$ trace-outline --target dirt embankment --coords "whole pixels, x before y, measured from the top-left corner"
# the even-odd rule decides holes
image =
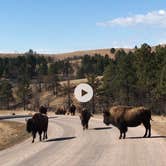
[[[163,136],[166,136],[166,116],[152,116],[152,122],[151,120],[152,128],[153,129],[158,133]]]
[[[2,150],[13,145],[18,143],[28,138],[29,137],[31,136],[26,132],[25,128],[25,124],[23,123],[8,121],[0,121],[0,150]]]

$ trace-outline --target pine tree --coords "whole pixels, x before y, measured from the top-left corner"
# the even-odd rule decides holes
[[[1,104],[2,108],[3,106],[8,109],[10,108],[10,102],[14,99],[12,90],[12,86],[8,80],[4,80],[0,82],[0,98],[2,106]]]

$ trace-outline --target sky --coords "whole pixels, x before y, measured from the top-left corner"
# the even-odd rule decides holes
[[[57,53],[70,52],[78,50],[83,50],[118,47],[134,47],[135,45],[139,46],[144,43],[147,43],[151,45],[166,43],[166,0],[141,0],[137,1],[131,0],[0,0],[0,52],[24,52],[32,49],[40,53]]]

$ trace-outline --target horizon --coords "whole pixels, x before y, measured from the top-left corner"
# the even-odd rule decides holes
[[[109,0],[105,0],[101,2],[90,2],[87,0],[81,1],[71,0],[70,2],[60,1],[62,2],[49,0],[47,2],[36,0],[35,2],[31,0],[29,1],[14,0],[14,1],[7,0],[7,1],[1,3],[0,17],[1,21],[0,32],[0,53],[23,53],[31,49],[39,53],[48,54],[59,54],[87,50],[92,50],[110,48],[133,48],[136,46],[140,47],[141,44],[146,43],[152,46],[166,43],[166,35],[165,31],[166,27],[166,2],[162,0],[159,2],[155,1],[140,3],[142,2],[134,2],[130,0],[127,0],[125,4],[120,0],[114,2]]]
[[[23,52],[17,52],[19,51],[11,52],[0,52],[0,54],[23,54],[29,51],[30,50],[32,50],[38,54],[43,54],[44,56],[44,54],[48,55],[46,54],[50,55],[54,55],[67,54],[79,52],[90,51],[105,50],[113,48],[118,49],[131,49],[131,50],[135,48],[136,47],[140,48],[142,44],[147,44],[151,47],[155,47],[161,45],[161,46],[165,46],[166,44],[166,43],[159,44],[153,45],[151,45],[147,43],[143,43],[138,46],[136,45],[133,47],[118,47],[102,48],[91,49],[83,50],[73,50],[72,52],[72,50],[68,52],[56,52],[58,53],[54,52],[39,52],[35,50],[31,49],[31,48]]]

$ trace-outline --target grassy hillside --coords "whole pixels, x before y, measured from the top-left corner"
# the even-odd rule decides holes
[[[68,58],[77,57],[83,56],[87,54],[93,56],[96,54],[99,54],[103,56],[107,55],[111,58],[114,58],[114,54],[113,54],[110,52],[111,48],[104,48],[106,49],[102,49],[88,50],[83,50],[71,52],[64,53],[54,54],[39,54],[41,55],[54,58],[57,60],[60,60]],[[19,55],[23,55],[20,53],[0,53],[0,57],[15,57]],[[116,51],[122,49],[124,49],[127,54],[129,51],[133,51],[135,49],[133,48],[116,48]],[[154,50],[156,46],[152,46],[152,51]],[[161,46],[165,46],[165,44],[164,44]]]
[[[41,54],[41,55],[54,58],[58,60],[69,58],[75,57],[78,56],[78,57],[81,56],[85,56],[83,55],[87,54],[92,56],[96,54],[100,54],[104,56],[107,55],[111,58],[114,58],[114,54],[111,53],[109,47],[108,49],[104,49],[88,50],[78,51],[65,53],[55,54]],[[0,57],[15,57],[17,56],[22,54],[10,53],[0,53]],[[134,49],[124,48],[125,51],[128,52]],[[117,50],[121,49],[119,48],[115,49]]]

